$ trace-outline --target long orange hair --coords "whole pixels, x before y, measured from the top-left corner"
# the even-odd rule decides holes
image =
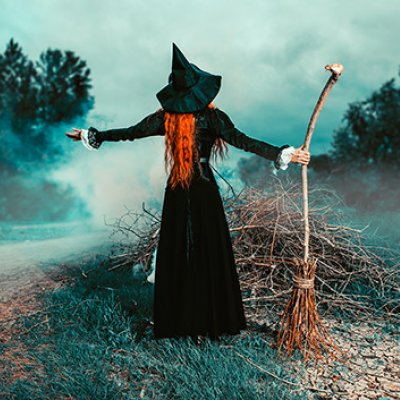
[[[198,147],[196,145],[196,140],[195,117],[193,113],[173,113],[165,112],[164,122],[165,130],[165,166],[167,173],[170,173],[170,187],[175,188],[178,184],[187,190],[194,175],[194,164],[196,163],[202,172],[202,168],[199,159]],[[215,161],[218,153],[222,159],[224,157],[227,146],[222,138],[217,138],[214,143],[212,151]],[[216,107],[211,103],[207,106],[212,109]]]

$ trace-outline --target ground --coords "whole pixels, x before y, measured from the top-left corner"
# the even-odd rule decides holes
[[[307,368],[307,373],[302,379],[304,386],[315,389],[310,392],[310,399],[400,399],[400,360],[399,333],[392,330],[386,331],[383,325],[372,326],[366,322],[352,324],[329,320],[327,324],[338,346],[344,352],[338,361],[332,361],[327,364],[321,362],[317,364],[310,363]],[[11,378],[15,379],[29,373],[30,368],[41,368],[40,363],[30,358],[22,340],[25,333],[16,322],[21,316],[39,312],[43,309],[36,295],[42,291],[53,291],[71,283],[66,272],[68,264],[59,264],[40,272],[34,268],[19,269],[19,273],[2,273],[1,281],[2,295],[0,306],[0,319],[2,327],[0,334],[0,342],[5,343],[11,340],[13,344],[11,351],[8,347],[1,355],[2,361],[12,358],[14,365],[11,372]],[[47,324],[45,315],[40,323]],[[292,390],[297,390],[300,386],[294,386]],[[297,364],[301,361],[291,361]],[[272,341],[271,337],[267,340]]]

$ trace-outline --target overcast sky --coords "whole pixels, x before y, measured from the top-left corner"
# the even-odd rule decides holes
[[[203,69],[223,76],[222,89],[215,101],[216,105],[228,113],[239,128],[249,135],[276,145],[291,144],[296,146],[302,143],[313,107],[329,75],[324,69],[325,64],[338,62],[344,64],[345,72],[331,93],[317,123],[310,149],[312,155],[329,151],[334,129],[338,127],[349,102],[363,99],[387,80],[397,76],[399,67],[400,1],[342,0],[331,1],[297,0],[200,1],[180,0],[159,1],[151,0],[0,0],[0,43],[2,52],[12,36],[32,59],[37,60],[40,53],[48,48],[72,50],[86,61],[91,70],[95,108],[89,115],[88,123],[99,128],[122,127],[132,125],[160,106],[154,94],[166,84],[171,65],[172,41],[179,46],[188,59]],[[138,182],[138,175],[143,173],[159,187],[162,177],[162,138],[147,138],[129,145],[107,143],[102,150],[102,162],[107,161],[119,170],[131,167],[132,156],[141,161],[142,166],[134,165],[132,174],[125,178]],[[99,158],[99,152],[85,154],[83,147],[76,156],[75,162],[90,170]],[[233,160],[248,153],[232,150]],[[149,177],[150,160],[154,169],[154,179]],[[122,164],[118,165],[115,155],[116,146]],[[109,179],[115,181],[115,174],[110,173]]]

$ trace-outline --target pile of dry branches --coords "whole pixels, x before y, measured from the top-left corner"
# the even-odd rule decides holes
[[[279,179],[270,184],[273,192],[266,196],[255,189],[245,189],[233,202],[228,203],[227,212],[233,236],[233,244],[240,275],[242,291],[248,295],[244,299],[249,315],[262,320],[268,313],[273,314],[281,313],[292,289],[293,264],[303,253],[304,224],[302,219],[301,198],[301,187],[291,182],[287,190]],[[356,229],[344,224],[343,205],[341,199],[331,190],[319,187],[310,189],[310,199],[315,199],[309,208],[310,237],[309,250],[311,258],[318,259],[318,268],[315,279],[318,306],[338,307],[351,313],[358,314],[361,308],[364,312],[370,311],[367,302],[355,300],[355,296],[347,290],[350,283],[360,280],[369,288],[379,291],[384,299],[386,291],[396,286],[396,268],[387,264],[397,256],[388,249],[372,247],[365,244],[364,229]]]
[[[250,320],[258,323],[277,319],[284,309],[292,289],[293,261],[303,255],[304,224],[302,219],[301,198],[301,187],[295,183],[284,184],[277,177],[270,185],[270,193],[254,188],[245,188],[237,195],[224,198],[225,211],[230,228],[246,313]],[[331,190],[318,187],[310,189],[310,199],[315,199],[309,206],[310,240],[309,247],[310,257],[318,260],[315,282],[318,308],[330,312],[334,308],[344,310],[355,315],[367,315],[373,313],[373,307],[358,294],[353,294],[348,290],[351,283],[358,281],[363,283],[365,287],[379,292],[382,299],[387,291],[397,287],[398,272],[395,263],[396,254],[392,254],[389,249],[365,245],[364,230],[345,225],[342,211],[343,205],[340,198]],[[129,211],[113,224],[114,231],[124,234],[127,241],[118,243],[117,254],[113,256],[111,269],[127,267],[140,263],[149,269],[153,253],[157,245],[160,216],[143,208],[142,214]],[[385,311],[394,313],[398,311],[389,296]]]

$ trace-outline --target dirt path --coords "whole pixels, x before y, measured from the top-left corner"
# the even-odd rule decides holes
[[[54,239],[11,242],[0,244],[0,343],[7,343],[11,341],[13,345],[5,350],[1,356],[0,360],[11,360],[13,364],[10,377],[11,381],[27,375],[27,368],[31,366],[38,368],[43,368],[37,362],[28,356],[29,352],[19,337],[21,328],[19,323],[20,317],[40,313],[43,308],[37,298],[38,293],[44,291],[53,291],[69,283],[67,269],[76,264],[83,264],[93,258],[94,254],[107,256],[112,242],[108,237],[110,231],[97,231],[90,233],[85,233]]]
[[[94,253],[99,254],[107,254],[108,249],[112,242],[108,237],[109,232],[103,231],[97,231],[99,232],[87,233],[66,237],[44,240],[37,240],[18,242],[12,242],[0,245],[0,302],[5,302],[20,292],[26,290],[32,285],[42,280],[46,280],[47,275],[61,264],[65,264],[79,260],[84,261],[85,258]]]

